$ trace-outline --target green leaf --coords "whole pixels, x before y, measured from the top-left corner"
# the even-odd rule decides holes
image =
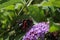
[[[46,7],[51,6],[52,6],[54,5],[50,2],[43,1],[41,4],[41,6],[48,6]]]
[[[51,6],[60,7],[60,0],[50,0],[47,2],[48,1],[43,1],[41,4],[41,6],[48,6],[46,7]]]
[[[0,3],[0,8],[3,8],[7,6],[15,4],[20,2],[21,3],[25,3],[24,0],[10,0],[6,2],[5,2],[1,4]]]
[[[6,10],[14,10],[14,5],[11,5],[4,8]]]
[[[59,28],[60,28],[59,26],[53,24],[50,28],[51,29],[48,31],[53,32],[60,30]]]
[[[16,9],[20,10],[22,8],[23,4],[19,3],[16,3],[15,8]]]
[[[29,9],[29,14],[35,21],[39,22],[45,20],[44,11],[40,8],[39,8],[36,6],[31,6],[27,9]]]
[[[60,1],[56,1],[52,4],[55,6],[60,8]]]

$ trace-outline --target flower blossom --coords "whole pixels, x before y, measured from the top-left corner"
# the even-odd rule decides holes
[[[32,26],[32,28],[24,35],[22,40],[38,40],[39,36],[41,40],[44,40],[44,36],[49,30],[49,23],[45,22],[41,22],[39,23],[38,23]]]

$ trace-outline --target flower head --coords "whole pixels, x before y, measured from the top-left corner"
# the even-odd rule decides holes
[[[31,30],[29,30],[26,34],[25,36],[24,34],[23,40],[36,40],[40,37],[43,37],[40,39],[43,39],[46,32],[47,33],[49,30],[49,24],[46,22],[42,22],[37,24],[36,24],[32,26]]]

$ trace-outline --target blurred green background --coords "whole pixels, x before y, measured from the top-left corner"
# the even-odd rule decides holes
[[[25,19],[32,18],[34,20],[34,24],[35,22],[42,22],[42,21],[47,21],[48,18],[50,22],[50,30],[48,31],[53,32],[58,30],[60,30],[60,0],[0,0],[0,40],[21,40],[24,34],[25,34],[25,32],[21,32],[22,31],[21,29],[16,29],[19,28],[19,26],[18,23],[16,21],[19,21],[19,22]],[[20,20],[20,21],[19,20]]]

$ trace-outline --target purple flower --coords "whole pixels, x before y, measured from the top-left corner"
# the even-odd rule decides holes
[[[41,40],[45,39],[44,38],[45,32],[46,34],[49,30],[49,23],[43,22],[42,22],[34,25],[33,25],[31,29],[24,35],[22,40],[37,40],[40,36]]]

